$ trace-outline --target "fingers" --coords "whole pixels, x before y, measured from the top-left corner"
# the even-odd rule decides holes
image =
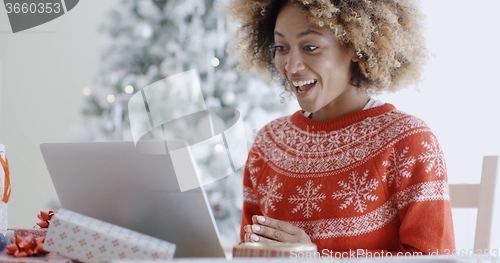
[[[301,229],[283,221],[274,219],[267,217],[254,215],[252,218],[253,223],[268,227],[274,229],[293,235],[298,233],[303,230]]]
[[[246,233],[245,236],[245,241],[252,242],[266,242],[269,240],[273,241],[286,242],[296,242],[297,238],[283,231],[265,226],[256,224],[252,225],[245,225],[244,229]]]
[[[262,236],[256,235],[258,234],[250,233],[245,233],[244,240],[245,238],[245,242],[254,242],[271,243],[276,243],[279,241],[272,240]]]
[[[252,232],[261,236],[264,237],[282,242],[289,242],[293,240],[293,237],[289,234],[280,230],[276,229],[275,229],[261,225],[254,224],[253,226],[252,224],[251,230]]]
[[[274,219],[267,217],[254,215],[252,218],[254,224],[245,226],[245,232],[256,235],[256,236],[249,235],[249,241],[253,237],[254,240],[257,240],[257,237],[261,237],[282,242],[303,243],[311,243],[311,239],[305,232],[305,231],[289,223],[280,220]]]

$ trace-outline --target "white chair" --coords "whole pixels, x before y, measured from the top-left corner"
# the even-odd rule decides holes
[[[480,184],[449,184],[450,196],[450,201],[452,208],[477,208],[477,216],[475,236],[474,247],[474,251],[481,249],[483,251],[490,248],[490,240],[492,224],[494,198],[496,179],[498,172],[498,156],[483,156],[483,162],[481,180]]]

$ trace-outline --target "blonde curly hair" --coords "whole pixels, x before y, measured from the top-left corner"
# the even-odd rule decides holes
[[[373,94],[379,94],[383,91],[393,92],[419,82],[424,65],[428,59],[428,54],[423,36],[423,16],[418,7],[418,0],[231,0],[222,10],[240,25],[235,36],[229,47],[229,51],[239,53],[240,63],[237,70],[244,72],[254,70],[268,81],[274,80],[281,84],[287,92],[291,92],[288,82],[279,72],[274,63],[274,29],[279,11],[288,3],[297,4],[311,23],[319,27],[328,27],[341,43],[348,45],[360,59],[353,67],[351,83],[362,91]]]

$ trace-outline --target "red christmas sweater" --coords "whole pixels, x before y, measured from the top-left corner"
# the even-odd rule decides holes
[[[377,107],[360,111],[335,119],[319,122],[305,117],[302,111],[273,121],[260,130],[250,151],[244,172],[244,201],[240,239],[244,241],[244,225],[252,224],[251,215],[263,215],[288,222],[303,229],[318,247],[319,252],[348,251],[361,249],[370,252],[405,252],[442,253],[455,247],[445,161],[436,137],[422,120],[397,110],[390,103]]]

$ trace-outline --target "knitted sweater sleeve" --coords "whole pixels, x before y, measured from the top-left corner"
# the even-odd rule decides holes
[[[249,153],[246,165],[245,164],[243,183],[243,202],[242,219],[240,233],[240,238],[241,242],[244,242],[244,234],[245,236],[244,225],[252,225],[252,215],[263,215],[258,203],[255,191],[255,185],[262,172],[264,161],[261,156],[258,152],[256,145],[254,144],[251,149]]]
[[[421,252],[425,254],[434,253],[443,254],[447,249],[451,251],[455,248],[454,236],[448,187],[446,166],[442,150],[435,136],[429,129],[409,136],[397,143],[393,149],[399,163],[394,187],[396,192],[399,217],[401,224],[399,232],[400,250],[404,252]]]

